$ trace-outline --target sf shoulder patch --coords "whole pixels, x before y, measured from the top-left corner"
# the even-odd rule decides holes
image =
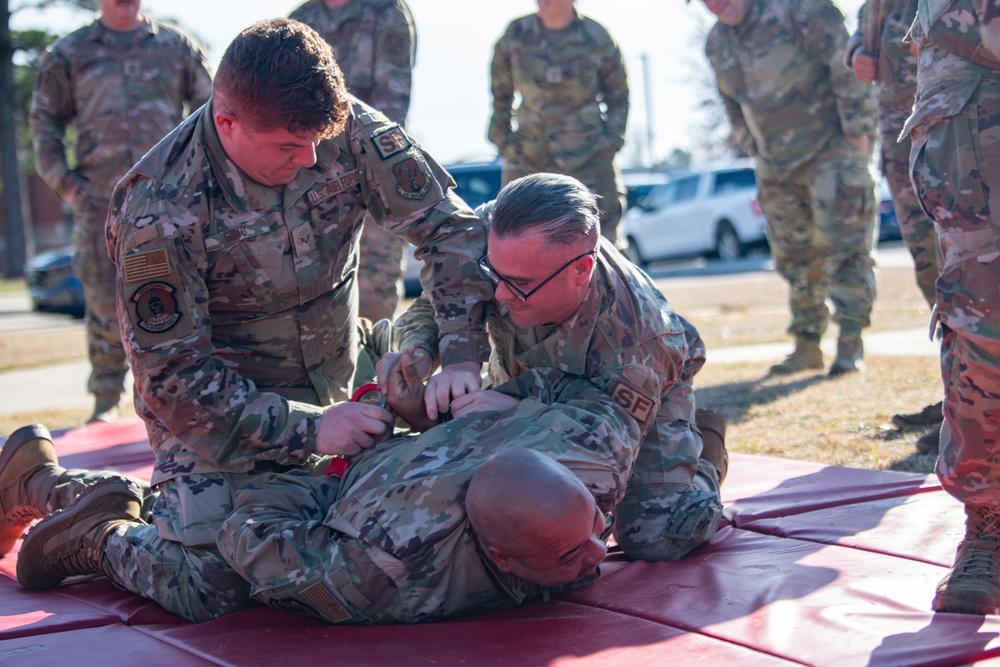
[[[426,196],[435,182],[427,164],[419,154],[412,153],[404,159],[394,164],[392,170],[396,180],[396,188],[398,193],[405,198],[409,199],[420,200]]]
[[[133,321],[136,326],[149,333],[159,334],[167,331],[174,327],[181,318],[175,294],[177,289],[167,282],[148,282],[137,289],[130,298],[130,304],[133,311]]]
[[[653,416],[653,412],[656,405],[654,401],[632,387],[623,382],[619,382],[613,387],[612,397],[615,402],[624,409],[644,428],[648,426]]]
[[[385,160],[392,156],[407,150],[411,148],[412,143],[404,132],[398,125],[394,125],[378,132],[371,137],[371,140],[382,159]]]

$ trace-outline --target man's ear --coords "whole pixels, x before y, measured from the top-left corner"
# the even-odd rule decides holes
[[[238,120],[234,114],[228,111],[216,111],[213,113],[216,129],[221,138],[228,140],[233,137]]]
[[[510,557],[495,546],[490,546],[486,549],[488,554],[491,559],[502,572],[509,573],[513,569]]]
[[[596,264],[595,256],[591,254],[581,258],[575,263],[573,268],[575,272],[573,276],[575,282],[577,286],[582,286],[588,283],[590,279]]]

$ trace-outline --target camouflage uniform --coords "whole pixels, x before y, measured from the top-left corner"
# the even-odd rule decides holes
[[[497,569],[486,555],[486,549],[472,531],[463,504],[470,477],[488,458],[505,448],[528,447],[547,454],[572,470],[591,491],[603,511],[613,508],[622,495],[639,437],[638,424],[621,406],[584,379],[551,368],[525,372],[498,390],[521,400],[513,409],[468,415],[436,427],[420,435],[393,439],[361,454],[351,465],[343,479],[298,475],[269,475],[255,480],[238,495],[236,508],[219,533],[220,550],[240,573],[253,583],[253,597],[281,609],[316,616],[331,623],[420,623],[508,608],[542,592],[539,586]]]
[[[868,86],[858,82],[842,62],[847,36],[843,15],[829,0],[755,0],[741,26],[714,25],[705,46],[736,139],[746,153],[757,158],[756,169],[761,204],[768,221],[768,238],[777,269],[789,283],[792,318],[788,331],[794,335],[822,335],[829,322],[828,294],[835,307],[834,321],[858,330],[869,325],[876,286],[872,249],[876,207],[868,156],[846,141],[845,137],[874,136],[876,114]]]
[[[916,58],[911,52],[909,43],[903,40],[917,12],[917,0],[881,0],[882,29],[878,55],[878,70],[875,89],[878,108],[878,124],[880,141],[881,169],[889,188],[902,237],[914,261],[916,282],[931,308],[936,300],[935,283],[938,275],[937,240],[933,222],[923,211],[914,191],[909,175],[910,137],[900,139],[899,135],[907,118],[912,111],[917,83],[917,69]],[[845,64],[850,68],[853,55],[862,45],[868,6],[867,1],[859,10],[859,24],[845,51]]]
[[[551,367],[586,377],[622,405],[641,423],[643,438],[624,498],[615,509],[615,539],[629,558],[653,561],[668,561],[680,558],[715,535],[722,512],[716,472],[708,462],[701,459],[702,437],[695,425],[695,403],[692,388],[693,378],[705,362],[705,347],[694,327],[676,313],[650,279],[615,250],[607,240],[602,240],[592,283],[581,306],[571,318],[553,328],[525,330],[514,326],[508,317],[506,303],[493,301],[488,326],[493,349],[489,366],[489,382],[495,387],[533,368]],[[400,335],[433,322],[421,298],[396,322]]]
[[[936,318],[942,327],[941,363],[945,397],[937,472],[945,489],[967,505],[1000,508],[1000,466],[997,441],[1000,409],[1000,297],[996,294],[1000,275],[1000,215],[995,208],[1000,190],[1000,164],[993,164],[1000,152],[1000,71],[971,60],[980,48],[979,24],[973,0],[935,1],[921,4],[912,36],[918,45],[918,87],[914,111],[903,131],[912,137],[911,175],[921,204],[934,219],[944,262],[937,284]]]
[[[290,17],[305,23],[317,31],[332,47],[335,57],[343,72],[348,89],[358,98],[382,112],[396,123],[404,126],[410,102],[412,70],[415,59],[416,43],[415,25],[409,9],[404,0],[352,0],[340,8],[327,7],[322,0],[309,0],[291,13]],[[368,216],[365,220],[361,240],[358,278],[360,315],[374,321],[393,318],[400,298],[402,283],[404,240],[383,230]]]
[[[503,160],[503,184],[535,172],[559,173],[575,177],[600,197],[602,234],[623,248],[618,228],[625,200],[621,177],[614,163],[614,156],[623,147],[629,105],[627,76],[620,49],[602,25],[577,13],[573,24],[561,31],[547,31],[536,14],[513,20],[495,46],[491,69],[491,86],[494,112],[489,125],[488,138],[497,148]],[[521,105],[513,110],[515,92],[521,95]],[[512,118],[516,120],[517,130],[512,130]],[[602,113],[600,106],[603,101],[607,111]]]
[[[268,188],[245,177],[223,152],[208,104],[186,120],[133,168],[114,192],[107,246],[118,267],[118,304],[125,345],[135,377],[137,411],[145,422],[156,458],[152,481],[162,493],[153,507],[153,526],[134,525],[111,536],[104,551],[108,563],[120,574],[116,583],[194,621],[234,611],[249,603],[248,588],[217,553],[214,534],[231,509],[234,491],[254,474],[316,465],[315,442],[323,406],[347,399],[358,356],[357,297],[357,240],[366,210],[389,231],[406,236],[426,258],[423,282],[440,315],[443,363],[487,359],[488,351],[483,303],[493,292],[475,264],[484,244],[482,226],[469,209],[451,194],[449,177],[400,127],[353,97],[345,132],[317,144],[317,162],[284,187]]]
[[[114,298],[115,270],[107,255],[104,230],[112,188],[138,159],[211,95],[211,74],[204,50],[176,28],[140,16],[144,25],[131,33],[115,33],[97,21],[58,40],[43,57],[35,85],[30,116],[30,125],[37,158],[37,170],[53,191],[69,203],[74,213],[73,268],[84,288],[87,311],[86,332],[92,369],[87,389],[94,394],[122,394],[127,365],[122,345]],[[71,169],[67,161],[66,130],[71,124],[76,130],[75,154],[77,167]],[[121,40],[131,34],[127,47]]]

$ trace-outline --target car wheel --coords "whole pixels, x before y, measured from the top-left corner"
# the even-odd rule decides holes
[[[637,244],[634,238],[628,236],[627,243],[627,253],[628,257],[633,263],[641,268],[646,267],[647,263],[643,258],[640,252]]]
[[[741,242],[733,226],[727,221],[722,221],[719,225],[716,235],[716,242],[714,254],[717,258],[723,261],[731,261],[740,258],[743,254],[744,250]]]

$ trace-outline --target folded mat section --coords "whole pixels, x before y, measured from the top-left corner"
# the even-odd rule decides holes
[[[476,667],[539,666],[593,666],[662,667],[667,664],[702,664],[759,667],[795,664],[733,643],[681,631],[668,626],[601,609],[557,601],[531,603],[517,609],[434,624],[411,626],[360,627],[326,625],[263,608],[238,613],[202,624],[148,629],[153,636],[227,665],[273,664],[280,657],[281,664],[306,665],[310,664],[439,666],[472,665]]]
[[[727,527],[707,546],[674,563],[630,563],[566,599],[577,604],[589,605],[740,644],[758,651],[810,665],[964,665],[986,658],[1000,658],[1000,618],[934,614],[929,611],[930,598],[944,568],[905,559],[855,549],[764,535]]]
[[[167,644],[148,634],[120,624],[114,624],[101,627],[87,628],[3,640],[0,644],[0,664],[33,667],[206,667],[220,664],[212,660],[205,659],[187,650]],[[272,656],[271,662],[257,662],[256,664],[287,664]],[[245,661],[244,665],[253,664]]]
[[[808,462],[747,455],[731,454],[729,474],[721,490],[727,518],[736,526],[763,518],[785,517],[829,507],[877,499],[902,497],[939,490],[941,486],[935,476],[919,474],[847,468]]]
[[[838,545],[950,567],[954,559],[956,549],[965,532],[965,516],[960,503],[945,492],[929,493],[849,504],[788,516],[757,519],[742,523],[743,529],[781,537]]]

